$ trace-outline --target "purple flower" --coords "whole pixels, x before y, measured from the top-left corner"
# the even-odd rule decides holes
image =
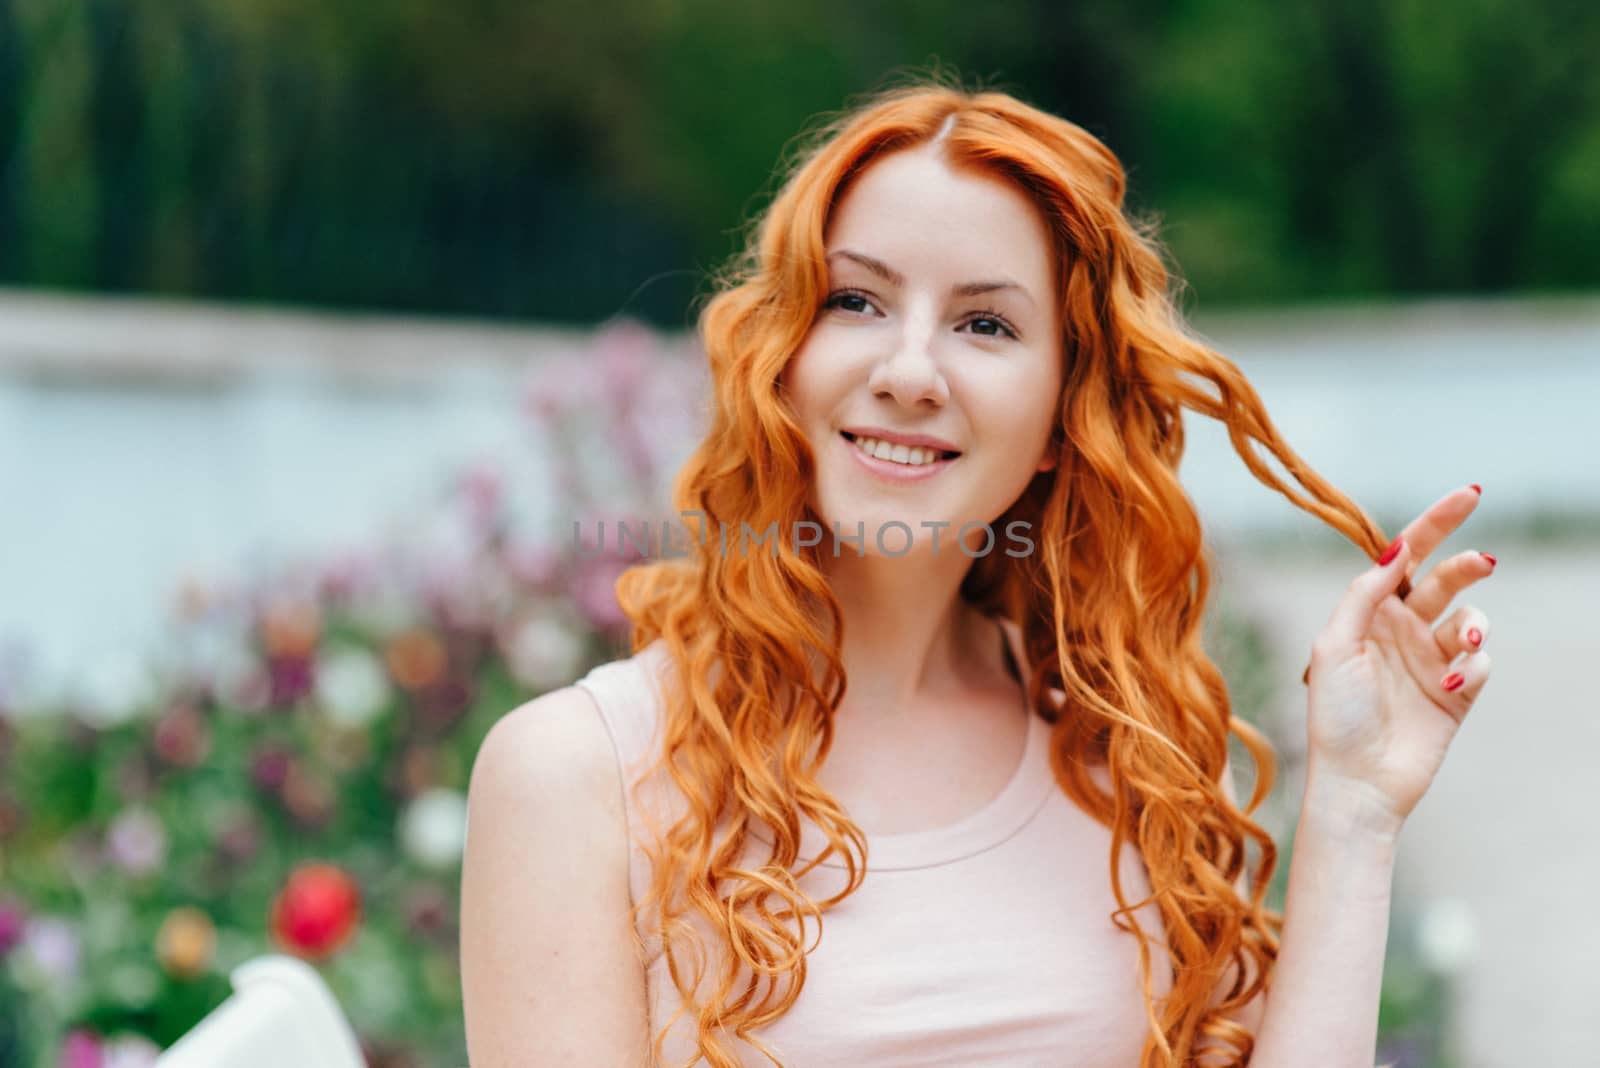
[[[269,662],[269,703],[273,705],[289,705],[310,693],[314,684],[312,664],[308,657],[295,655],[291,656],[273,657]]]
[[[165,861],[167,850],[167,834],[159,818],[147,808],[136,806],[124,810],[113,823],[108,832],[106,844],[107,853],[117,865],[130,874],[143,875],[157,870]]]
[[[275,746],[264,746],[253,755],[251,765],[252,780],[260,787],[267,790],[276,790],[282,785],[288,774],[292,759],[289,753]]]
[[[21,951],[27,954],[53,985],[65,986],[78,978],[81,956],[81,942],[74,926],[66,920],[54,917],[35,917],[27,922]]]

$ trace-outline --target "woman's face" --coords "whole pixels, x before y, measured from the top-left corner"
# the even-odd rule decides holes
[[[840,554],[861,552],[843,538],[865,529],[865,553],[879,554],[878,531],[888,555],[900,556],[908,538],[895,522],[911,529],[917,552],[958,553],[955,537],[966,523],[992,523],[1019,497],[1036,473],[1054,465],[1045,451],[1059,404],[1063,362],[1048,230],[1036,206],[1012,185],[982,173],[954,170],[924,148],[881,157],[860,174],[839,203],[826,234],[828,293],[803,343],[782,374],[782,387],[818,460],[810,504],[828,530],[820,546],[832,548],[832,524],[840,525]],[[892,448],[885,459],[868,457],[862,450],[885,451],[881,441],[922,435],[939,440],[931,452]],[[1003,530],[994,530],[993,553],[1013,546]],[[986,545],[981,529],[966,538],[975,553]]]

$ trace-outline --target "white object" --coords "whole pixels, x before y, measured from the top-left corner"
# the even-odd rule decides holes
[[[406,853],[419,864],[432,869],[446,869],[460,860],[464,851],[468,802],[458,791],[436,786],[424,792],[407,806],[401,818],[401,840]]]
[[[296,957],[274,954],[255,958],[236,967],[229,976],[235,993],[155,1061],[155,1068],[279,1068],[285,1064],[301,1068],[367,1068],[356,1037],[332,993],[314,969]]]

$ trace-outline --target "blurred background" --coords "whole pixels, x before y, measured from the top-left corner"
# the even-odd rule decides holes
[[[1600,65],[1600,7],[1578,2],[1076,3],[571,3],[255,0],[0,0],[0,1065],[144,1066],[228,994],[228,969],[257,953],[286,950],[316,961],[356,1025],[372,1065],[465,1065],[454,931],[466,778],[479,741],[499,715],[626,649],[611,582],[638,555],[630,543],[575,544],[571,530],[667,517],[666,487],[700,427],[705,396],[693,304],[776,187],[776,169],[801,130],[898,74],[943,70],[1008,91],[1089,128],[1124,160],[1133,210],[1160,218],[1196,326],[1249,374],[1292,447],[1393,532],[1454,487],[1482,483],[1483,505],[1437,555],[1479,548],[1499,557],[1498,573],[1466,597],[1489,613],[1495,674],[1403,838],[1383,1002],[1381,1059],[1412,1068],[1479,1068],[1592,1060],[1600,935],[1576,923],[1600,866],[1590,754],[1600,750],[1589,605],[1600,588]],[[1206,523],[1221,578],[1207,645],[1230,678],[1237,711],[1268,730],[1283,759],[1262,818],[1278,838],[1287,875],[1304,742],[1303,665],[1311,640],[1364,556],[1252,479],[1217,428],[1191,418],[1183,477]]]

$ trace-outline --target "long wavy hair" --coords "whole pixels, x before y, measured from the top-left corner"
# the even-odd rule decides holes
[[[699,1031],[696,1061],[736,1068],[730,1033],[782,1064],[754,1033],[793,1006],[806,978],[806,927],[859,887],[866,874],[867,838],[814,777],[832,743],[834,716],[844,694],[840,609],[823,572],[820,548],[778,542],[775,552],[718,552],[718,528],[788,531],[805,518],[815,458],[777,384],[827,295],[824,237],[832,211],[853,179],[884,154],[938,141],[951,164],[1002,176],[1038,205],[1050,229],[1063,325],[1064,386],[1051,438],[1056,468],[1038,475],[995,525],[1026,520],[1036,549],[1024,558],[992,553],[975,560],[960,595],[979,610],[1017,625],[1032,672],[1027,701],[1052,726],[1051,769],[1069,798],[1112,831],[1113,922],[1136,935],[1149,1029],[1140,1068],[1194,1065],[1201,1035],[1242,1066],[1254,1038],[1224,1016],[1268,986],[1283,919],[1263,903],[1278,856],[1270,835],[1251,819],[1275,780],[1276,760],[1267,738],[1232,713],[1224,679],[1201,645],[1211,569],[1196,512],[1178,477],[1185,407],[1225,423],[1236,452],[1259,480],[1377,556],[1387,541],[1377,525],[1287,448],[1242,372],[1187,328],[1153,227],[1124,211],[1125,172],[1109,149],[1080,127],[995,90],[968,90],[935,76],[883,90],[803,137],[775,198],[753,223],[744,249],[719,276],[698,320],[714,393],[708,430],[673,482],[673,500],[692,536],[690,555],[635,566],[615,586],[637,651],[662,638],[674,664],[659,759],[643,779],[665,768],[688,804],[681,819],[648,842],[652,880],[633,917],[649,913],[671,976]],[[1125,897],[1116,861],[1126,840],[1137,843],[1163,921],[1174,981],[1166,998],[1152,997],[1150,944]],[[844,891],[816,901],[798,883],[823,857],[796,872],[803,820],[812,821],[850,872]],[[1222,786],[1230,731],[1238,735],[1257,767],[1253,793],[1242,812]],[[1304,493],[1276,477],[1251,443],[1275,455]],[[707,997],[697,997],[710,947],[719,961]],[[1262,857],[1240,897],[1248,839]],[[1103,792],[1085,770],[1090,763],[1107,768],[1112,792]],[[761,865],[745,859],[754,837],[771,848]],[[659,1060],[674,1016],[652,1042]],[[719,943],[706,948],[690,915]]]

